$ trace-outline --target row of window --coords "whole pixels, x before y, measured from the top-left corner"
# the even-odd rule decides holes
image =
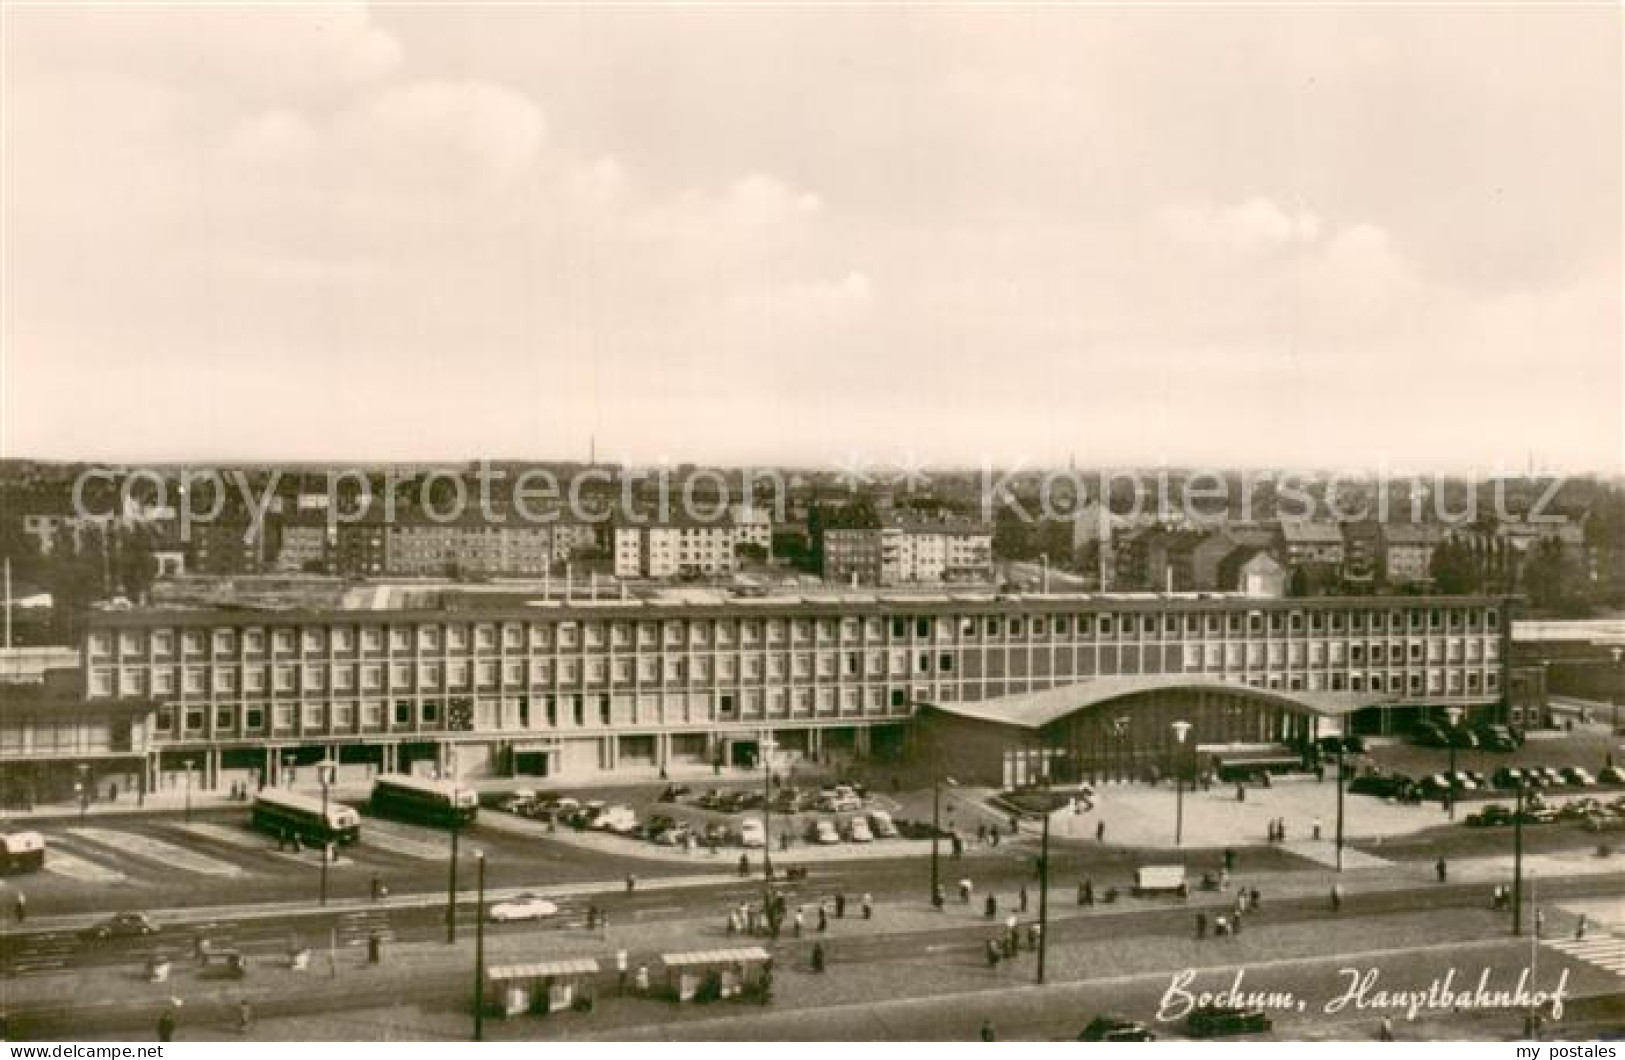
[[[358,643],[365,652],[397,651],[484,650],[559,647],[701,646],[730,644],[879,641],[889,632],[891,639],[944,640],[981,638],[1106,637],[1287,633],[1494,632],[1498,627],[1498,610],[1472,608],[1415,608],[1365,611],[1330,610],[1167,614],[1104,614],[1026,617],[929,617],[635,621],[533,623],[425,624],[353,627],[345,624],[270,629],[268,646],[274,654],[352,652]],[[265,654],[268,631],[258,629],[181,630],[179,647],[183,655]],[[176,653],[176,632],[125,630],[116,635],[120,657],[150,654],[164,658]],[[92,632],[87,646],[92,659],[112,655],[115,635],[108,630]]]
[[[696,723],[722,721],[755,715],[833,715],[895,713],[907,710],[907,691],[874,687],[841,689],[759,689],[713,696],[666,696],[552,695],[506,699],[369,699],[303,703],[259,703],[213,707],[213,730],[208,725],[211,709],[202,705],[160,708],[155,715],[155,731],[161,736],[265,732],[268,719],[274,732],[366,730],[393,730],[448,729],[456,731],[493,731],[607,727],[620,724]]]
[[[960,653],[892,649],[887,651],[811,652],[709,656],[632,657],[518,661],[432,661],[323,665],[152,667],[95,668],[90,673],[89,694],[94,698],[151,696],[155,698],[250,695],[373,692],[393,690],[485,689],[617,684],[659,684],[858,680],[931,673],[999,676],[1005,669],[1003,658],[983,659],[979,652],[963,659]],[[1396,643],[1390,652],[1382,643],[1349,646],[1317,642],[1310,644],[1187,644],[1173,671],[1286,669],[1403,666],[1414,668],[1462,663],[1463,652],[1412,641],[1408,655]],[[1115,672],[1120,660],[1079,661],[1080,675]],[[1073,673],[1070,650],[1062,660],[1042,660],[1043,672]],[[1479,665],[1478,641],[1468,641],[1465,654],[1468,665]],[[1486,642],[1484,664],[1497,661],[1497,644]],[[1160,671],[1167,664],[1154,654],[1145,665]],[[1011,668],[1024,673],[1030,660]],[[1139,669],[1138,656],[1124,665]]]

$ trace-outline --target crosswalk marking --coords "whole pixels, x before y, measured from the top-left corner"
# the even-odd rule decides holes
[[[83,882],[103,884],[121,883],[127,879],[124,873],[81,857],[53,845],[46,850],[44,868],[47,872]]]
[[[1337,866],[1336,844],[1332,841],[1307,839],[1286,842],[1282,845],[1284,849],[1293,854],[1329,867]],[[1343,864],[1345,868],[1374,868],[1388,866],[1394,862],[1357,849],[1346,843],[1343,849]]]
[[[123,853],[145,858],[187,872],[213,876],[234,877],[243,875],[244,871],[240,866],[222,861],[176,845],[138,834],[99,828],[78,827],[67,830],[69,834],[85,841]]]
[[[1598,936],[1585,939],[1565,939],[1543,940],[1546,946],[1574,958],[1591,964],[1625,978],[1625,938],[1606,936]]]

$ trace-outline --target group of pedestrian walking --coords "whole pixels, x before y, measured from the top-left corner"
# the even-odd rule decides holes
[[[1267,835],[1268,841],[1274,843],[1286,841],[1286,824],[1284,818],[1275,818],[1268,822]]]

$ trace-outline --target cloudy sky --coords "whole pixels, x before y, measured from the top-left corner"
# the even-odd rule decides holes
[[[561,457],[649,460],[991,460],[1444,466],[1621,469],[1621,12],[1594,8],[709,8],[9,7],[4,11],[4,382],[0,442],[5,454],[115,459]]]

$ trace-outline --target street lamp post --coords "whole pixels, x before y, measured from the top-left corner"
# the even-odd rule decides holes
[[[772,837],[771,821],[772,801],[771,779],[772,775],[772,753],[778,746],[770,734],[762,740],[760,746],[764,769],[763,839],[764,897],[764,911],[771,909],[773,871],[771,859]]]
[[[1174,770],[1176,781],[1176,847],[1182,846],[1183,808],[1183,748],[1187,735],[1192,727],[1191,723],[1181,720],[1173,723],[1172,728],[1176,738]],[[1046,834],[1048,821],[1046,817]]]
[[[1053,809],[1046,798],[1046,804],[1042,822],[1041,848],[1039,862],[1039,931],[1036,974],[1036,982],[1040,985],[1045,984],[1048,931],[1049,851],[1050,828]]]
[[[448,870],[448,888],[445,918],[447,926],[447,944],[456,944],[456,912],[457,890],[458,848],[461,822],[454,817],[451,826],[451,840]]]
[[[1526,804],[1527,785],[1520,776],[1517,791],[1514,819],[1514,875],[1512,895],[1512,916],[1513,934],[1517,936],[1522,934],[1522,879],[1523,827]]]
[[[195,763],[195,759],[187,758],[184,763],[186,775],[184,812],[184,822],[191,823],[191,804],[192,780]]]
[[[1462,711],[1460,707],[1450,707],[1445,711],[1450,724],[1447,736],[1449,759],[1449,773],[1446,798],[1449,818],[1454,821],[1456,814],[1456,809],[1458,781],[1456,772],[1457,760],[1458,726]]]
[[[958,785],[952,778],[938,775],[933,782],[933,801],[930,900],[934,908],[942,908],[939,899],[941,894],[940,883],[940,811],[942,786],[946,784],[951,787]]]
[[[322,795],[321,812],[324,829],[329,827],[329,791],[333,779],[332,772],[335,767],[324,762],[318,769]],[[319,905],[326,906],[328,898],[328,876],[332,840],[330,834],[324,841],[321,851],[321,861]]]
[[[90,800],[90,793],[88,777],[90,766],[86,763],[78,763],[77,768],[78,779],[75,788],[79,803],[79,817],[82,824],[84,820]]]
[[[1337,799],[1335,851],[1336,855],[1336,872],[1343,872],[1344,856],[1345,794],[1345,768],[1347,744],[1347,737],[1340,737],[1337,747]]]
[[[476,851],[477,891],[474,978],[474,1008],[473,1041],[483,1041],[484,1001],[484,982],[485,960],[484,954],[485,882],[486,861],[484,851]]]
[[[1611,651],[1615,678],[1611,697],[1612,711],[1611,731],[1617,735],[1621,733],[1620,717],[1622,684],[1625,684],[1625,669],[1622,669],[1622,660],[1625,660],[1625,648],[1615,646]]]

